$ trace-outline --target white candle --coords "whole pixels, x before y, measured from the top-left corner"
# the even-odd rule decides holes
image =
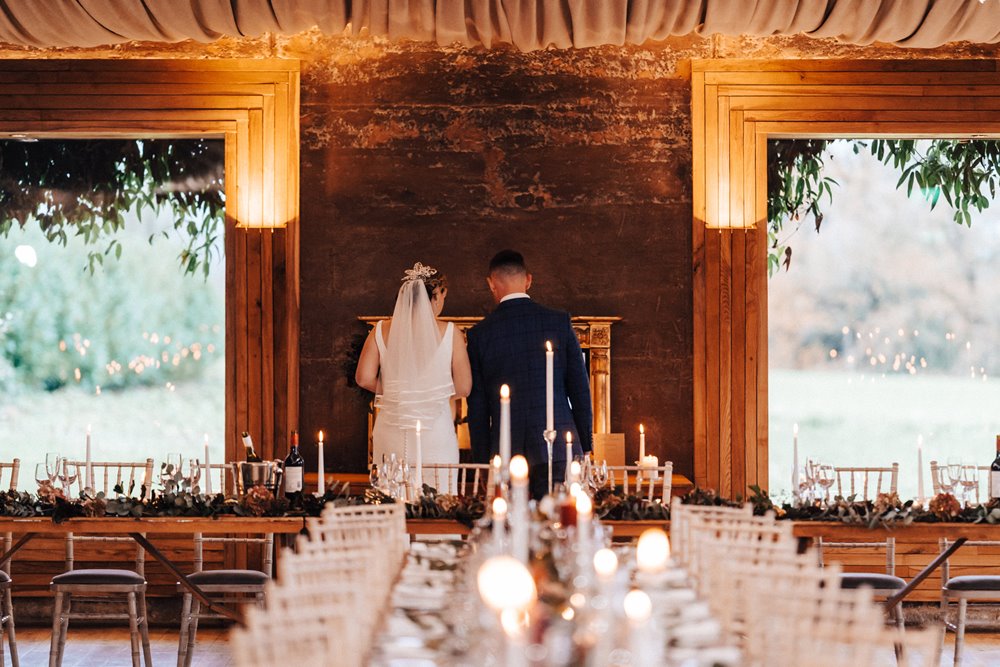
[[[204,434],[204,455],[205,477],[205,494],[209,496],[213,495],[212,482],[212,474],[210,465],[209,446],[209,437],[207,433]]]
[[[623,603],[624,611],[629,623],[629,647],[633,657],[633,664],[642,665],[655,664],[650,649],[650,640],[648,628],[652,607],[650,598],[643,590],[634,589],[625,595]]]
[[[88,424],[86,433],[85,472],[85,484],[86,490],[90,493],[94,493],[94,482],[92,465],[91,444],[91,425]]]
[[[572,481],[571,474],[571,469],[570,465],[573,460],[573,443],[572,432],[568,431],[567,430],[565,443],[566,449],[566,455],[564,479],[567,484]]]
[[[321,497],[325,494],[325,472],[324,449],[324,435],[321,429],[318,434],[317,474],[318,481],[317,482],[318,488],[317,495]]]
[[[918,482],[917,497],[918,504],[922,504],[925,498],[924,491],[924,475],[922,457],[922,451],[923,439],[922,434],[918,434],[917,443],[917,459],[918,473],[917,478]]]
[[[546,341],[546,430],[550,431],[554,430],[554,399],[553,395],[554,387],[554,373],[553,369],[554,355],[552,345],[550,341]]]
[[[511,486],[511,533],[512,551],[514,558],[527,565],[529,553],[529,534],[528,478],[529,470],[526,458],[520,454],[512,458],[510,466]]]
[[[639,428],[639,460],[640,462],[644,459],[645,455],[645,434],[644,425],[640,423]]]
[[[578,543],[580,544],[583,552],[586,553],[586,547],[589,542],[593,505],[589,495],[581,490],[576,496],[577,523],[576,527]]]
[[[511,455],[510,397],[510,387],[505,384],[500,387],[500,422],[499,445],[501,461],[501,471],[507,471],[510,463]]]
[[[423,496],[422,467],[422,452],[421,429],[421,424],[420,420],[417,420],[415,429],[416,437],[416,473],[415,478],[416,494],[417,498]]]
[[[494,546],[496,555],[504,552],[503,546],[506,529],[507,505],[506,501],[501,497],[497,497],[493,500],[492,507],[492,525]]]
[[[796,422],[793,426],[793,447],[792,480],[792,488],[793,498],[798,498],[800,494],[799,471],[798,435],[799,429],[798,425]]]

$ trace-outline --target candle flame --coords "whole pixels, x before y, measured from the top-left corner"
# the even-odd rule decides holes
[[[209,437],[208,433],[205,433],[204,436],[204,443],[207,445],[209,442]]]
[[[496,454],[492,459],[492,466],[498,469],[501,465],[502,460],[499,454]]]
[[[324,434],[322,430],[320,430],[318,434],[318,439],[319,443],[323,443],[324,441]]]
[[[572,433],[571,431],[567,431],[566,434],[566,441],[567,443],[571,443],[573,442],[573,438]]]
[[[500,389],[500,394],[502,399],[507,399],[510,395],[510,390],[508,384],[503,384]]]
[[[526,458],[522,455],[516,455],[511,459],[509,468],[512,479],[522,481],[527,479],[529,470]]]
[[[793,436],[797,437],[799,432],[799,425],[796,423],[794,423],[793,428]]]
[[[553,347],[552,346],[551,341],[546,341],[546,350],[547,352],[551,352],[553,351]]]
[[[576,495],[576,507],[578,514],[588,518],[592,514],[593,504],[588,494],[583,492],[581,492]]]
[[[502,497],[498,497],[494,499],[492,504],[493,514],[496,516],[504,516],[507,512],[507,503]]]
[[[417,420],[416,425],[416,433],[419,434],[421,430],[421,421],[419,420]]]
[[[87,431],[86,431],[89,436],[91,433],[91,424],[88,424],[87,427]]]
[[[640,434],[644,434],[644,425],[640,423],[639,428],[639,430]]]

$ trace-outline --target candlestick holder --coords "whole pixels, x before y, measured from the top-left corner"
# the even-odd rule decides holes
[[[557,434],[555,430],[543,430],[543,438],[545,439],[547,447],[548,475],[548,494],[551,495],[553,491],[553,448],[555,439]]]

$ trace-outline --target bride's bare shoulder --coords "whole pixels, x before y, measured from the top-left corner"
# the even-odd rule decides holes
[[[383,339],[387,339],[389,331],[391,326],[392,318],[388,318],[381,321],[381,330]]]

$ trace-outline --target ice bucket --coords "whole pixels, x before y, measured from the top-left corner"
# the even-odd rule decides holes
[[[280,460],[253,462],[242,461],[232,462],[231,467],[237,492],[241,496],[245,494],[250,487],[257,486],[263,486],[276,495],[281,487],[282,465]]]

